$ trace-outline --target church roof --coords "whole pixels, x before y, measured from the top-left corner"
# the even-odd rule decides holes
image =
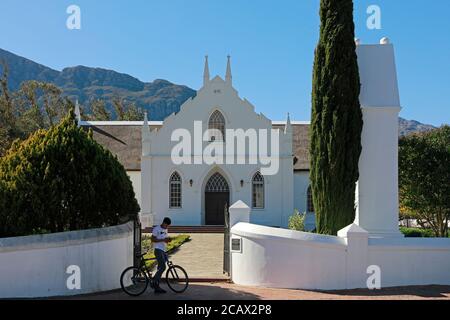
[[[93,136],[96,141],[116,155],[127,171],[140,171],[141,146],[141,138],[142,122],[130,122],[124,123],[100,122],[83,122],[82,127],[93,129]],[[309,124],[305,122],[292,122],[293,132],[293,148],[295,160],[294,161],[294,171],[301,171],[309,170]],[[162,122],[149,122],[150,128],[153,129],[162,127]],[[273,122],[273,128],[277,128],[284,129],[284,122]]]

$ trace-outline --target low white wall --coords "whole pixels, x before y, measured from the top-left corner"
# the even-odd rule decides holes
[[[242,238],[242,253],[232,252],[232,279],[236,284],[280,288],[331,289],[345,286],[345,254],[346,246],[344,240],[336,237],[324,236],[282,229],[272,228],[244,223],[238,223],[231,230],[232,234],[231,238]]]
[[[120,226],[98,229],[34,236],[0,239],[0,298],[14,298],[58,296],[83,294],[116,289],[120,287],[120,275],[125,268],[133,264],[133,224],[129,223]],[[81,289],[71,290],[67,286],[67,281],[71,274],[66,273],[69,266],[78,266],[80,270]]]
[[[232,227],[231,238],[242,238],[242,252],[232,252],[232,280],[236,283],[242,285],[282,288],[323,290],[365,288],[369,276],[366,272],[369,266],[376,265],[381,268],[381,287],[416,285],[450,285],[450,239],[368,239],[366,231],[354,225],[346,231],[350,232],[344,237],[325,236],[288,230],[265,227],[241,222]]]
[[[419,285],[450,285],[450,239],[438,238],[415,238],[393,239],[385,238],[387,239],[369,239],[369,259],[368,263],[372,265],[377,265],[381,268],[382,274],[381,284],[385,287],[394,286]]]

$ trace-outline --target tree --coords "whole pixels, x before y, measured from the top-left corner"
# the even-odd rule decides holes
[[[131,182],[124,168],[116,158],[93,139],[92,131],[88,132],[84,129],[78,127],[73,110],[60,123],[47,130],[40,129],[23,142],[16,141],[4,157],[0,158],[0,237],[17,236],[104,227],[119,224],[131,216],[137,215],[139,208]]]
[[[355,193],[355,184],[359,177],[358,164],[361,151],[362,114],[359,101],[360,83],[354,37],[353,4],[352,0],[321,0],[320,9],[321,26],[319,42],[315,52],[312,99],[311,144],[310,148],[311,160],[311,180],[314,205],[316,212],[316,223],[318,233],[336,234],[338,230],[353,222],[355,215],[354,201]]]
[[[67,99],[62,97],[62,90],[53,84],[31,80],[22,83],[19,90],[14,95],[14,104],[19,116],[18,122],[19,121],[22,130],[26,136],[34,132],[39,129],[47,128],[59,122],[73,104]]]
[[[116,114],[116,117],[118,121],[122,121],[124,117],[125,113],[125,107],[123,99],[121,98],[117,95],[115,95],[112,99],[112,103],[114,110]]]
[[[13,140],[21,136],[21,132],[17,126],[17,117],[13,103],[11,95],[8,88],[8,73],[9,75],[8,67],[5,62],[2,62],[2,68],[3,72],[0,81],[0,156],[2,156],[10,146]]]
[[[91,104],[92,115],[90,117],[92,120],[97,121],[107,121],[111,120],[111,114],[107,111],[105,102],[103,100],[97,99],[98,100],[94,100]]]
[[[411,135],[401,138],[399,144],[399,177],[400,201],[401,207],[411,213],[422,227],[432,229],[436,236],[441,237],[447,237],[449,229],[448,225],[450,218],[450,126],[447,125],[429,132]]]
[[[144,117],[144,113],[141,108],[138,108],[135,103],[131,103],[127,104],[125,113],[122,120],[127,121],[139,121],[143,119]]]
[[[31,80],[23,82],[17,92],[10,92],[8,86],[8,68],[5,62],[1,65],[3,71],[0,80],[0,156],[4,155],[15,139],[24,139],[30,134],[39,129],[47,128],[59,122],[73,105],[71,101],[62,96],[62,90],[53,84]]]
[[[117,95],[115,95],[112,100],[113,107],[117,117],[118,122],[119,121],[138,121],[143,119],[144,115],[142,109],[138,108],[135,103],[131,102],[132,103],[128,103]]]

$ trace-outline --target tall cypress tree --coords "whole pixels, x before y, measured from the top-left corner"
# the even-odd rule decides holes
[[[312,98],[311,145],[310,149],[311,159],[311,180],[313,196],[313,202],[315,207],[317,231],[324,234],[336,234],[338,230],[353,222],[355,215],[354,201],[355,197],[355,184],[359,177],[358,164],[361,151],[361,135],[363,123],[359,100],[360,88],[360,82],[354,37],[353,6],[353,0],[321,0],[320,7],[320,14],[321,22],[319,42],[315,52]]]

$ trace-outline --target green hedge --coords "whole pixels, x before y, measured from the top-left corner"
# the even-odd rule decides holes
[[[119,224],[138,214],[139,208],[131,182],[124,168],[115,157],[93,139],[92,133],[78,127],[72,110],[60,123],[48,130],[39,130],[21,143],[15,142],[5,156],[0,159],[0,237],[8,237],[105,227]]]
[[[435,237],[435,236],[431,229],[430,231],[429,229],[411,228],[401,227],[400,230],[405,236],[405,237],[416,238],[430,238]]]

